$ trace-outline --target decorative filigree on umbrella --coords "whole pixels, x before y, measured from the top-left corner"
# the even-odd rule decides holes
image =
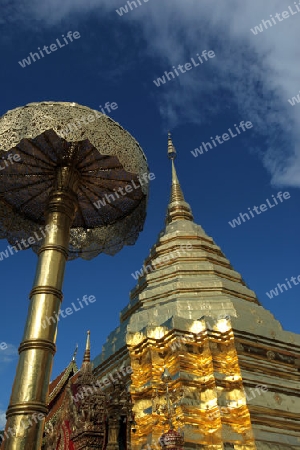
[[[139,183],[139,177],[148,174],[146,159],[140,147],[133,137],[118,124],[105,115],[74,103],[52,102],[30,104],[8,112],[0,118],[0,157],[9,153],[20,154],[21,160],[10,165],[0,172],[0,238],[6,238],[13,246],[17,240],[27,239],[40,229],[45,223],[45,205],[54,186],[58,167],[66,165],[66,159],[72,160],[72,164],[79,177],[79,183],[77,191],[78,207],[70,232],[69,259],[79,258],[90,259],[102,252],[112,255],[116,253],[125,245],[134,245],[144,222],[148,187],[144,179]],[[97,118],[82,128],[73,127],[65,140],[63,131],[69,123],[74,123],[84,117],[94,117],[96,113]],[[137,188],[123,194],[119,194],[133,182]],[[99,209],[94,204],[104,199],[106,204]],[[41,243],[36,242],[30,246],[37,252]]]

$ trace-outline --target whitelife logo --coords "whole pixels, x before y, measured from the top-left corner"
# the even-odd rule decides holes
[[[248,213],[240,213],[238,218],[234,219],[233,220],[228,222],[231,227],[234,228],[238,225],[241,225],[241,221],[246,222],[245,216],[246,217],[248,221],[252,218],[256,217],[253,212],[253,211],[257,214],[255,215],[260,215],[261,213],[266,211],[269,209],[273,208],[277,205],[279,204],[274,195],[272,195],[273,200],[274,204],[270,203],[269,199],[266,199],[267,206],[266,204],[262,204],[258,207],[254,206],[252,210],[248,207],[249,212],[251,216],[250,218]],[[277,199],[279,199],[280,203],[290,198],[290,192],[286,192],[282,193],[281,191],[277,193]]]
[[[298,95],[297,93],[297,97],[292,97],[292,99],[288,99],[288,102],[292,105],[290,106],[295,106],[295,105],[300,103],[300,90]]]
[[[271,20],[267,19],[268,20],[262,20],[261,24],[250,29],[251,31],[254,35],[258,35],[260,33],[264,32],[264,29],[268,29],[268,28],[278,24],[280,22],[300,12],[300,7],[299,9],[300,1],[298,4],[294,1],[295,8],[296,6],[296,11],[291,8],[293,7],[289,6],[288,9],[289,11],[286,10],[281,13],[275,13],[275,18],[271,13],[270,16]],[[280,14],[283,16],[281,18]],[[278,22],[276,20],[277,18]]]
[[[277,287],[270,291],[271,292],[266,292],[266,294],[271,300],[274,296],[278,296],[279,294],[284,292],[283,290],[283,286],[287,292],[288,290],[287,284],[289,286],[289,289],[293,289],[293,285],[296,286],[299,285],[300,281],[300,275],[297,276],[299,277],[291,277],[289,282],[288,278],[284,279],[286,280],[287,286],[284,282],[283,284],[277,283]],[[297,282],[296,283],[296,278],[299,281]],[[291,286],[290,280],[293,284]],[[279,292],[278,290],[279,288]]]
[[[23,239],[19,240],[22,242],[16,241],[14,246],[7,246],[7,250],[3,251],[0,252],[0,260],[1,262],[4,258],[8,258],[9,256],[14,254],[13,252],[17,253],[22,250],[29,248],[30,246],[35,244],[37,241],[41,241],[46,235],[42,227],[39,228],[39,229],[42,235],[41,237],[37,232],[33,232],[34,236],[29,237],[27,240]],[[51,229],[57,229],[55,224],[49,224],[45,226],[45,231],[50,233]],[[23,249],[22,247],[23,244]]]
[[[54,323],[58,322],[60,320],[59,316],[63,317],[61,318],[65,318],[70,315],[71,315],[75,312],[79,311],[85,307],[82,303],[83,302],[86,306],[87,306],[92,303],[96,302],[96,297],[92,295],[88,296],[84,295],[82,299],[82,302],[78,297],[77,300],[80,306],[80,308],[76,307],[76,306],[73,301],[71,304],[72,307],[67,307],[65,310],[61,309],[58,314],[54,312],[54,318],[53,316],[49,317],[45,317],[47,318],[43,320],[42,326],[44,330],[47,326],[47,322],[49,327],[51,324],[51,322]],[[63,314],[65,313],[66,315]]]
[[[93,393],[98,391],[99,387],[103,392],[108,386],[113,385],[116,381],[120,380],[128,374],[132,374],[133,372],[132,367],[130,366],[125,367],[123,362],[123,364],[118,370],[116,369],[100,379],[95,382],[95,384],[89,387],[83,387],[83,389],[74,396],[72,396],[72,400],[77,403],[79,400],[83,400],[85,396],[88,396]],[[113,375],[117,376],[119,379],[114,378]],[[121,375],[122,372],[122,377]]]
[[[212,142],[215,148],[218,144],[222,144],[227,141],[231,138],[237,137],[238,135],[242,134],[240,130],[244,132],[248,129],[249,129],[253,128],[253,124],[249,121],[245,122],[241,121],[239,125],[234,124],[235,130],[238,132],[235,135],[229,127],[228,132],[230,133],[223,133],[222,136],[216,135],[216,137],[215,138],[211,137]],[[199,154],[203,154],[203,149],[204,149],[206,153],[208,150],[213,148],[210,142],[206,142],[205,144],[203,141],[199,148],[196,148],[193,150],[191,152],[194,157],[198,157]],[[217,141],[217,145],[215,141]]]
[[[56,42],[58,46],[56,44],[52,44],[49,46],[44,45],[43,49],[41,50],[38,46],[38,50],[40,54],[30,52],[29,56],[21,61],[17,61],[23,69],[27,66],[25,65],[31,65],[31,60],[32,58],[32,62],[36,62],[36,58],[41,59],[40,55],[41,55],[43,59],[45,55],[44,56],[43,50],[46,54],[50,54],[55,51],[59,48],[61,48],[69,44],[68,40],[66,39],[64,35],[62,35],[63,41],[64,39],[65,44],[61,44],[60,40],[57,37]],[[72,42],[73,42],[73,37],[75,40],[80,38],[81,37],[79,32],[78,31],[72,32],[70,30],[67,34],[67,38]],[[48,47],[50,47],[50,51],[48,51]]]
[[[155,80],[153,80],[153,83],[157,86],[155,87],[159,87],[163,84],[166,84],[166,82],[175,79],[175,73],[178,78],[181,74],[187,73],[186,72],[191,70],[195,67],[197,67],[204,63],[203,58],[206,62],[207,60],[215,57],[215,55],[214,51],[209,51],[203,50],[201,56],[197,52],[197,58],[200,63],[197,63],[194,58],[189,59],[192,63],[188,62],[183,65],[178,65],[177,68],[173,65],[174,72],[172,71],[169,72],[165,71],[163,75]],[[180,73],[178,71],[179,69]],[[171,76],[172,78],[169,77]]]
[[[133,6],[131,5],[134,5],[134,8],[138,8],[138,4],[140,6],[142,6],[141,0],[131,1],[128,0],[126,4],[119,9],[115,10],[119,16],[123,16],[123,14],[127,14],[129,12],[128,5],[131,11],[133,10]],[[142,0],[145,2],[143,3],[147,3],[150,0]]]
[[[172,251],[167,254],[157,258],[156,260],[151,262],[152,263],[146,266],[144,264],[141,269],[136,271],[135,273],[131,273],[131,276],[136,280],[145,275],[152,272],[157,269],[160,265],[164,263],[169,262],[169,260],[175,258],[179,256],[186,255],[189,250],[190,252],[193,248],[192,244],[181,244],[179,248]]]
[[[243,404],[243,403],[238,404],[238,400],[235,400],[231,402],[227,402],[227,406],[217,406],[217,408],[215,412],[209,415],[209,419],[212,420],[216,419],[217,417],[231,413],[232,410]],[[253,388],[250,388],[250,389],[252,396],[245,390],[244,392],[246,397],[247,401],[248,402],[254,399],[257,395],[259,396],[264,392],[268,391],[268,389],[266,385],[256,385],[255,389],[256,393],[254,392]]]
[[[44,420],[45,416],[44,414],[35,412],[30,416],[26,419],[27,423],[25,421],[21,420],[20,426],[21,425],[23,429],[27,429],[33,425],[33,420],[35,424],[36,422]],[[3,432],[3,434],[0,434],[0,446],[4,441],[10,437],[12,437],[16,436],[16,429],[14,428],[9,427],[8,429]]]
[[[61,134],[66,138],[68,134],[74,130],[77,131],[77,130],[82,128],[83,124],[86,125],[93,122],[99,118],[102,118],[102,115],[97,111],[93,111],[93,114],[85,115],[77,119],[76,118],[74,122],[67,123],[69,124],[62,130],[61,129]],[[115,110],[118,108],[118,104],[115,102],[106,102],[104,106],[104,107],[110,114],[111,110]],[[105,115],[107,114],[106,113],[102,107],[102,105],[99,105],[101,112]]]
[[[21,158],[19,154],[14,154],[14,155],[10,153],[10,155],[9,153],[5,159],[3,156],[2,160],[0,160],[0,170],[3,170],[10,165],[13,165],[15,161],[16,162],[22,161],[21,160]],[[3,165],[1,165],[2,162]]]
[[[122,196],[126,195],[126,194],[131,192],[135,189],[139,189],[142,186],[155,179],[155,174],[150,172],[149,174],[147,173],[142,174],[141,177],[137,177],[140,184],[138,185],[135,184],[134,180],[131,180],[131,183],[127,185],[123,188],[120,187],[116,190],[114,190],[114,194],[106,194],[103,198],[98,200],[98,201],[93,203],[96,208],[99,209],[107,205],[107,202],[111,203],[115,201],[120,198],[120,196],[117,192],[117,191],[121,193]]]

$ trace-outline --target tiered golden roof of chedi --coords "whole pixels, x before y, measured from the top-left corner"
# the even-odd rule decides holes
[[[93,379],[107,379],[107,390],[120,377],[128,386],[133,404],[134,433],[128,426],[133,419],[130,415],[128,398],[126,413],[115,411],[111,429],[109,450],[123,450],[124,446],[133,450],[160,448],[162,436],[184,436],[184,449],[227,450],[300,450],[300,336],[283,330],[279,322],[259,302],[254,292],[247,287],[240,274],[234,270],[221,250],[199,225],[195,224],[191,208],[185,200],[177,176],[174,163],[175,149],[169,135],[168,151],[172,164],[172,186],[165,227],[144,263],[144,270],[131,294],[129,304],[121,311],[120,326],[111,333],[100,354],[94,361]],[[168,389],[175,399],[172,420],[175,431],[170,430],[163,411],[166,394],[161,385],[161,377],[166,367],[172,376]],[[122,432],[121,422],[116,419],[127,416],[127,439],[116,440]],[[163,441],[163,448],[174,444]],[[184,392],[183,397],[175,398],[178,392]],[[87,450],[94,447],[83,447]]]
[[[137,432],[131,436],[131,450],[139,450],[150,445],[153,449],[158,448],[158,438],[169,429],[155,409],[153,397],[159,395],[163,404],[164,393],[159,388],[160,378],[164,368],[168,368],[172,376],[171,389],[184,390],[184,397],[178,404],[174,415],[175,427],[184,431],[185,449],[292,450],[300,449],[300,336],[283,330],[279,322],[259,302],[254,292],[247,287],[240,274],[235,271],[220,249],[199,225],[195,224],[190,206],[185,201],[174,167],[175,148],[169,135],[169,155],[172,160],[172,186],[165,227],[144,263],[144,270],[130,296],[130,303],[121,313],[120,326],[110,334],[101,353],[94,361],[96,377],[103,376],[118,368],[125,360],[130,362],[132,369],[130,390],[134,407]]]

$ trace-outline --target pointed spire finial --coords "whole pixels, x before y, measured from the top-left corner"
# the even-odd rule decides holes
[[[90,331],[87,331],[87,337],[85,351],[83,360],[83,364],[86,363],[90,363]]]
[[[168,207],[167,217],[166,221],[169,223],[179,219],[183,219],[193,221],[193,215],[189,204],[185,202],[184,196],[178,179],[175,166],[174,161],[177,155],[176,150],[174,146],[170,132],[168,132],[168,156],[172,163],[172,181],[171,194],[170,201]]]
[[[176,158],[177,154],[176,155],[176,150],[173,143],[170,131],[168,133],[168,155],[169,159],[174,160]]]

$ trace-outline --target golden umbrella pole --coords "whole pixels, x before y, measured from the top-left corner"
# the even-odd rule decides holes
[[[20,348],[20,356],[9,407],[7,413],[7,422],[2,450],[40,450],[47,402],[47,394],[55,345],[59,308],[62,297],[61,291],[66,260],[80,257],[89,260],[102,253],[114,255],[126,245],[134,245],[144,222],[149,187],[143,180],[149,176],[145,155],[135,139],[118,124],[108,117],[76,103],[56,102],[41,102],[27,105],[8,112],[0,118],[0,159],[9,153],[18,155],[17,164],[9,164],[0,174],[0,239],[6,238],[12,246],[21,239],[27,240],[31,248],[40,255],[33,289],[30,295],[31,301],[24,336]],[[46,225],[48,233],[41,247],[32,237],[41,225]],[[82,117],[89,119],[82,128]]]
[[[44,417],[47,412],[47,396],[53,358],[56,348],[57,319],[43,329],[42,324],[46,317],[55,317],[59,312],[62,295],[62,287],[65,265],[68,258],[68,251],[70,230],[77,207],[77,198],[76,191],[78,183],[78,173],[71,167],[60,167],[57,171],[56,187],[51,193],[46,215],[46,228],[48,232],[40,249],[34,285],[30,295],[31,300],[23,340],[19,349],[20,356],[7,415],[7,421],[5,438],[2,449],[7,450],[40,450],[41,446],[44,426]]]

